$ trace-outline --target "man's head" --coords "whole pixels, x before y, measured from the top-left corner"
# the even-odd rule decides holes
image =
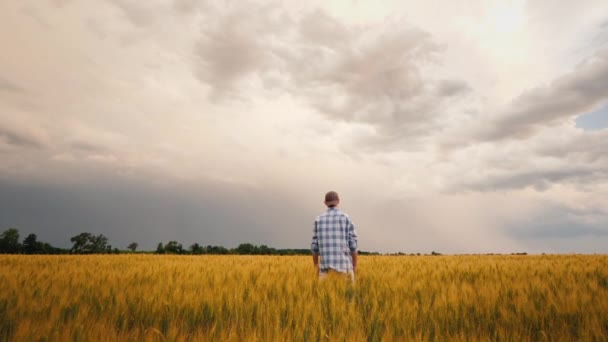
[[[325,202],[324,202],[327,207],[334,207],[338,205],[340,201],[338,193],[334,191],[330,191],[326,193],[325,198]]]

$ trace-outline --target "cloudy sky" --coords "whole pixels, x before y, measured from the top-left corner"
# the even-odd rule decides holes
[[[69,237],[85,231],[108,236],[113,245],[123,248],[133,240],[150,250],[160,241],[177,240],[187,246],[194,242],[232,247],[244,242],[290,248],[308,248],[314,217],[323,210],[323,194],[330,189],[341,193],[341,207],[354,218],[362,250],[459,253],[515,252],[608,253],[608,2],[604,0],[354,1],[214,1],[180,0],[128,1],[10,0],[0,3],[0,231],[13,226],[59,246],[70,246]]]

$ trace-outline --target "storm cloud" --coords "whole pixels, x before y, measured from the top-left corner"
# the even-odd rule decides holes
[[[34,232],[44,240],[66,247],[70,237],[84,231],[108,235],[112,244],[121,248],[134,240],[147,249],[167,240],[234,246],[243,241],[280,247],[307,248],[311,221],[323,209],[322,196],[328,189],[340,192],[344,209],[352,215],[359,230],[361,248],[368,250],[460,253],[485,252],[605,252],[608,190],[607,128],[603,127],[580,128],[575,121],[586,113],[602,112],[608,102],[608,56],[606,42],[608,3],[600,0],[558,5],[548,2],[409,1],[389,4],[381,2],[309,2],[300,4],[275,1],[111,1],[25,1],[0,2],[0,156],[0,229],[17,226],[23,234]],[[564,12],[570,25],[563,25]]]
[[[488,130],[483,132],[482,139],[497,140],[508,138],[524,139],[529,137],[539,130],[548,126],[565,122],[585,113],[592,111],[608,101],[608,54],[608,50],[602,50],[580,64],[570,73],[558,78],[545,87],[541,87],[525,92],[510,103],[507,109],[498,115],[496,119],[487,123]]]
[[[247,85],[258,83],[273,94],[284,92],[305,103],[329,120],[371,126],[373,134],[363,137],[360,146],[374,144],[376,149],[393,149],[397,143],[403,149],[407,140],[418,138],[439,127],[442,112],[452,99],[468,92],[471,88],[464,80],[434,79],[424,74],[423,67],[437,63],[441,48],[428,33],[409,24],[404,18],[396,17],[377,26],[347,25],[333,18],[321,9],[291,15],[279,6],[254,6],[249,4],[236,7],[230,6],[214,16],[210,23],[204,26],[195,51],[198,63],[196,74],[200,80],[211,87],[211,98],[220,102],[246,97]],[[254,16],[245,15],[254,11],[262,14]]]

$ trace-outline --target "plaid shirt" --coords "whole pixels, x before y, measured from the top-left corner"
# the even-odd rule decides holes
[[[353,270],[352,259],[351,254],[357,251],[357,233],[350,217],[345,213],[334,207],[335,208],[328,208],[326,212],[317,217],[314,224],[313,234],[311,248],[312,253],[320,255],[321,259],[319,268],[323,271],[331,269],[341,272],[348,272]]]

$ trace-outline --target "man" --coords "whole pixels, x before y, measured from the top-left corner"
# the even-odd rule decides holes
[[[353,281],[357,266],[357,234],[351,218],[345,213],[338,209],[338,205],[340,201],[338,194],[334,191],[330,191],[325,196],[325,203],[327,210],[315,219],[311,247],[314,265],[316,268],[320,279],[325,278],[328,274],[336,272],[347,275]]]

